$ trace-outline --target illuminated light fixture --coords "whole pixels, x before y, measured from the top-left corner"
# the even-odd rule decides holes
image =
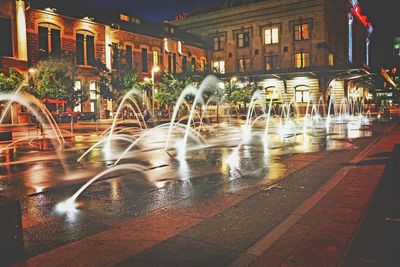
[[[44,10],[48,12],[52,12],[53,13],[57,12],[57,9],[55,8],[50,7],[46,7]]]
[[[90,21],[94,21],[94,18],[89,16],[85,16],[84,18],[83,16],[83,20]]]
[[[36,71],[35,68],[29,68],[28,72],[30,75],[34,75]]]
[[[149,83],[151,80],[149,77],[144,77],[144,82]]]
[[[238,78],[237,80],[237,77],[232,77],[230,80],[231,83],[233,83],[237,82]]]

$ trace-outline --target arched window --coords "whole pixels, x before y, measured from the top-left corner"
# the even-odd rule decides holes
[[[295,99],[297,103],[306,103],[310,100],[310,96],[309,87],[305,85],[300,85],[296,87],[295,88]]]
[[[267,87],[264,89],[266,97],[267,100],[271,100],[271,98],[274,102],[274,100],[278,100],[279,99],[279,95],[278,90],[275,86],[269,86],[271,87]]]
[[[77,64],[80,65],[84,65],[95,66],[95,38],[94,34],[89,31],[85,30],[80,30],[76,32],[76,54]]]
[[[38,26],[38,41],[39,57],[40,59],[47,58],[50,53],[55,54],[59,54],[61,51],[61,29],[59,26],[49,23],[45,22],[43,23],[39,23]]]

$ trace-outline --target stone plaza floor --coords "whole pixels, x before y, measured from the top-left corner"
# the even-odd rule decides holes
[[[26,256],[17,266],[326,266],[379,266],[379,258],[369,257],[361,250],[354,250],[353,242],[359,242],[363,235],[361,226],[372,202],[395,144],[400,144],[400,125],[395,121],[375,125],[372,136],[352,140],[352,149],[293,154],[288,155],[272,163],[269,174],[272,178],[266,182],[258,180],[256,175],[247,174],[242,179],[226,180],[212,169],[206,170],[207,166],[200,166],[195,179],[170,183],[158,189],[147,190],[147,186],[123,177],[98,182],[81,197],[85,205],[74,212],[60,216],[51,212],[53,204],[75,189],[73,186],[30,196],[22,200],[24,237]],[[113,190],[112,184],[117,179],[120,186],[126,188],[123,195]],[[165,170],[155,168],[151,174],[156,176]],[[386,218],[399,219],[393,215],[379,214]],[[115,198],[108,198],[114,194]]]

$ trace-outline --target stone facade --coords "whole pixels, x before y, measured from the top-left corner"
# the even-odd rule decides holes
[[[244,70],[239,65],[239,59],[249,60],[250,66],[244,71],[267,71],[266,66],[269,56],[275,56],[275,66],[269,66],[273,69],[295,69],[295,53],[308,53],[308,63],[306,67],[323,67],[348,65],[348,22],[347,15],[350,10],[350,6],[347,0],[332,1],[328,0],[268,0],[214,11],[191,16],[171,23],[194,34],[199,35],[212,46],[215,37],[222,37],[222,48],[211,51],[210,62],[222,60],[225,62],[225,73],[237,73]],[[367,31],[356,19],[353,28],[353,43],[354,63],[361,65],[365,63],[365,46]],[[278,28],[278,42],[268,43],[265,31],[272,28]],[[244,47],[239,46],[237,38],[242,32],[249,35],[249,44]],[[306,36],[296,38],[296,27],[306,24]],[[329,54],[333,54],[333,65],[329,58]]]

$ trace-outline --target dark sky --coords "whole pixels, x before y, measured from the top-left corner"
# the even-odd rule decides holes
[[[373,24],[375,30],[372,37],[371,48],[371,64],[381,64],[389,61],[392,54],[393,41],[395,36],[400,36],[400,0],[359,0],[362,7],[362,13],[368,16]],[[136,14],[153,21],[160,21],[172,19],[177,15],[185,11],[188,12],[199,7],[200,8],[215,4],[222,3],[224,0],[143,0],[83,0],[89,3],[103,7],[110,8],[120,11],[125,10],[131,13]]]

